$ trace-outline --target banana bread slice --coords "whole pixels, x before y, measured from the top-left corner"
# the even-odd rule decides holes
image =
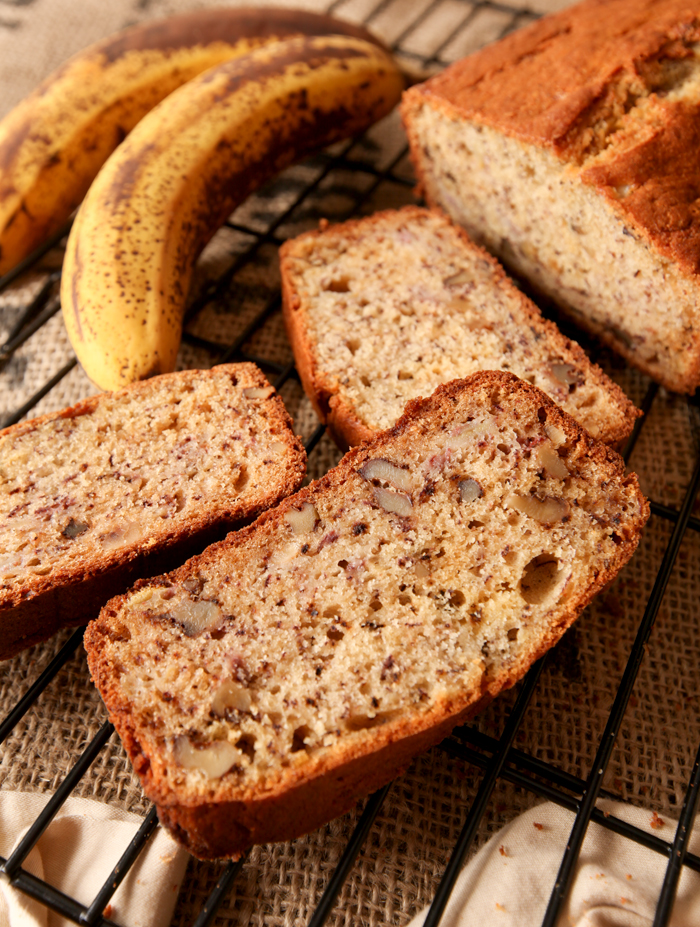
[[[305,472],[305,454],[279,396],[254,364],[237,364],[160,376],[117,392],[98,395],[67,409],[0,431],[0,658],[7,657],[65,627],[86,623],[111,596],[126,589],[136,578],[172,568],[299,487]]]
[[[305,391],[341,447],[347,448],[390,426],[400,417],[407,400],[431,394],[438,385],[483,369],[505,369],[541,388],[595,437],[611,444],[628,435],[638,413],[621,389],[587,358],[581,347],[563,336],[507,278],[498,264],[442,213],[409,206],[308,233],[285,243],[280,250],[284,317]]]
[[[696,0],[587,0],[517,32],[463,60],[405,94],[401,108],[421,189],[429,204],[441,207],[517,274],[558,304],[572,318],[670,390],[692,393],[700,382],[700,159],[700,2]]]
[[[413,401],[394,428],[351,450],[334,470],[170,574],[137,583],[130,592],[107,603],[85,637],[91,673],[148,796],[157,804],[161,822],[198,857],[239,856],[250,844],[292,838],[347,810],[357,798],[397,775],[416,753],[430,746],[516,680],[560,637],[596,592],[613,577],[633,553],[649,511],[634,475],[626,477],[620,456],[591,437],[538,389],[505,372],[482,372],[440,387],[430,399]]]

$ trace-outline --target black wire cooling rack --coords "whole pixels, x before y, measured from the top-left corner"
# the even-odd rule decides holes
[[[700,460],[698,456],[679,508],[651,500],[652,518],[670,525],[670,535],[588,774],[583,779],[514,746],[542,672],[543,661],[532,667],[522,684],[499,739],[471,726],[460,728],[439,747],[448,758],[471,767],[478,786],[435,892],[425,927],[437,926],[458,874],[486,814],[499,779],[574,812],[575,819],[542,926],[554,927],[560,916],[589,822],[594,822],[661,855],[667,862],[653,926],[669,925],[678,882],[684,868],[700,873],[700,857],[687,850],[700,796],[700,743],[678,812],[678,825],[674,842],[667,842],[596,808],[599,797],[615,797],[602,786],[663,597],[686,533],[700,531],[700,522],[691,514],[700,482]],[[275,292],[230,344],[216,344],[187,329],[207,306],[229,294],[236,276],[263,247],[278,247],[285,235],[280,232],[291,217],[307,210],[318,218],[325,182],[348,172],[362,177],[361,185],[342,191],[348,201],[340,220],[367,208],[380,188],[409,201],[411,184],[405,143],[378,167],[380,159],[366,156],[373,146],[371,138],[342,144],[309,160],[311,178],[266,223],[229,221],[228,228],[247,240],[225,271],[199,293],[188,309],[184,342],[211,354],[211,363],[252,359],[268,373],[278,389],[297,376],[295,368],[245,350],[268,319],[279,310],[279,292]],[[451,60],[532,20],[537,14],[517,4],[437,0],[425,2],[338,0],[328,11],[363,20],[366,26],[380,28],[402,59],[423,70],[438,70]],[[0,858],[0,874],[16,888],[78,924],[103,925],[113,923],[104,916],[106,906],[159,823],[152,809],[112,872],[87,907],[22,868],[28,854],[110,738],[114,728],[107,721],[75,761],[37,819],[7,859]],[[391,786],[370,796],[308,923],[318,927],[327,920]],[[34,297],[19,314],[0,351],[0,364],[5,362],[60,310],[55,288],[61,272],[48,272]],[[27,713],[40,710],[40,695],[79,648],[83,629],[75,632],[0,725],[0,743],[4,743]],[[226,866],[194,922],[195,927],[210,925],[246,864],[246,859]],[[1,424],[7,427],[27,415],[77,364],[70,359]],[[429,54],[416,51],[415,34],[429,34],[439,14],[450,19],[449,35],[439,38]],[[28,260],[0,280],[1,293],[60,242],[68,230],[64,229]],[[645,418],[640,419],[623,453],[628,461],[660,390],[651,383],[641,403]],[[318,424],[305,441],[310,456],[324,433]]]

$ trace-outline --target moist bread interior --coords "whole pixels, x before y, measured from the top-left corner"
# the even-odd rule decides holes
[[[32,595],[50,585],[106,568],[135,553],[142,554],[194,532],[210,522],[235,519],[260,510],[267,501],[298,485],[305,463],[280,402],[264,376],[251,363],[164,376],[115,394],[103,394],[62,413],[15,426],[0,437],[0,599],[11,600],[24,591]]]
[[[291,775],[318,775],[341,758],[388,743],[408,723],[418,730],[514,682],[540,653],[556,640],[595,591],[631,555],[647,512],[634,477],[625,478],[619,457],[591,439],[542,395],[503,374],[487,373],[469,393],[452,384],[439,393],[426,418],[401,426],[346,456],[337,470],[170,575],[138,584],[133,592],[110,603],[88,631],[91,668],[116,723],[127,731],[154,798],[168,805],[250,797],[276,790]]]
[[[505,369],[541,389],[596,437],[609,443],[620,439],[630,432],[637,412],[619,388],[550,322],[545,322],[534,305],[508,281],[499,265],[440,213],[409,207],[304,235],[285,244],[281,261],[285,299],[285,316],[304,384],[336,432],[344,430],[340,407],[333,409],[335,399],[359,421],[358,435],[366,437],[395,423],[408,400],[431,393],[439,384],[485,369]]]
[[[538,290],[554,300],[573,320],[586,327],[670,388],[681,389],[698,364],[695,356],[697,309],[700,293],[696,279],[686,277],[671,259],[662,255],[625,221],[595,188],[582,183],[577,172],[548,150],[505,136],[494,129],[450,117],[440,110],[424,106],[415,114],[415,129],[422,139],[425,190],[428,200],[446,210],[477,241],[499,257],[508,268],[533,283]],[[622,199],[628,191],[621,187],[618,194]]]
[[[700,172],[695,154],[700,146],[700,6],[685,0],[583,0],[479,50],[405,93],[401,105],[420,188],[430,204],[441,206],[512,269],[554,300],[567,313],[669,389],[691,393],[700,382],[700,327],[698,274],[700,269]]]

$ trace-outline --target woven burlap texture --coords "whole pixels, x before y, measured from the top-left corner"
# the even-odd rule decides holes
[[[700,738],[696,668],[700,665],[700,622],[695,604],[700,593],[700,541],[693,531],[684,543],[661,608],[604,785],[619,797],[661,814],[676,814]],[[587,776],[671,531],[667,520],[653,516],[635,558],[612,587],[601,594],[549,658],[516,746],[579,777]],[[479,783],[478,770],[435,749],[421,757],[394,783],[330,918],[330,924],[402,925],[430,900]],[[70,54],[123,25],[205,4],[188,0],[37,0],[0,5],[0,116]],[[309,921],[363,806],[294,843],[254,848],[214,923],[286,926]],[[89,678],[81,648],[5,742],[0,759],[2,788],[49,792],[55,789],[107,716]],[[431,5],[422,0],[383,3],[349,0],[334,7],[338,15],[368,23],[389,42],[401,37],[401,48],[428,66],[460,56],[543,13],[567,4],[554,0],[522,1],[477,8],[457,0]],[[631,461],[648,496],[667,506],[680,506],[698,447],[696,412],[685,399],[658,392]],[[230,343],[274,294],[279,279],[275,244],[264,242],[237,272],[224,298],[204,308],[189,331],[221,343]],[[350,169],[333,171],[275,231],[280,239],[314,226],[322,215],[337,220],[353,213],[360,194],[372,191],[361,212],[412,202],[410,187],[386,180],[371,190],[375,174]],[[60,316],[53,317],[0,369],[0,414],[12,414],[73,357]],[[115,735],[74,791],[145,815],[149,806]],[[243,205],[234,217],[240,225],[263,231],[323,173],[324,160],[313,159],[288,171]],[[66,633],[5,663],[0,678],[0,714],[6,715],[68,637]],[[191,862],[173,920],[177,927],[193,922],[221,873],[222,865]],[[396,114],[374,129],[352,155],[378,171],[400,158],[405,142]],[[193,294],[228,267],[250,245],[251,235],[226,229],[208,247],[198,267]],[[533,795],[500,781],[479,831],[477,846],[516,814],[537,802]],[[6,332],[50,269],[60,266],[60,248],[0,297],[0,327]],[[283,364],[292,358],[278,311],[244,346],[249,353]],[[31,411],[33,415],[67,406],[95,391],[78,366],[73,368]],[[584,344],[637,404],[641,403],[649,382],[606,352]],[[300,434],[307,438],[318,423],[298,384],[290,380],[281,392]],[[516,693],[499,698],[476,722],[481,731],[499,736]],[[340,458],[326,436],[310,455],[309,476],[318,477]],[[205,349],[182,346],[179,367],[210,366],[216,358]],[[394,174],[410,179],[410,168],[404,156]],[[328,2],[293,3],[322,11]]]

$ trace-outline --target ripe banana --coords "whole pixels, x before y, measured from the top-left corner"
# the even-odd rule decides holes
[[[214,67],[174,92],[143,119],[102,168],[82,204],[68,240],[61,291],[64,318],[70,340],[87,375],[100,388],[108,390],[173,369],[181,336],[183,309],[195,259],[212,234],[244,198],[272,175],[315,149],[360,132],[394,108],[403,90],[403,76],[391,57],[378,47],[358,39],[339,37],[292,39],[265,46],[242,58]]]
[[[64,64],[0,122],[0,276],[8,271],[65,223],[84,196],[104,161],[147,112],[174,90],[208,68],[246,53],[264,44],[296,35],[344,34],[376,42],[366,30],[330,17],[296,10],[241,8],[198,11],[131,28],[88,48]]]

